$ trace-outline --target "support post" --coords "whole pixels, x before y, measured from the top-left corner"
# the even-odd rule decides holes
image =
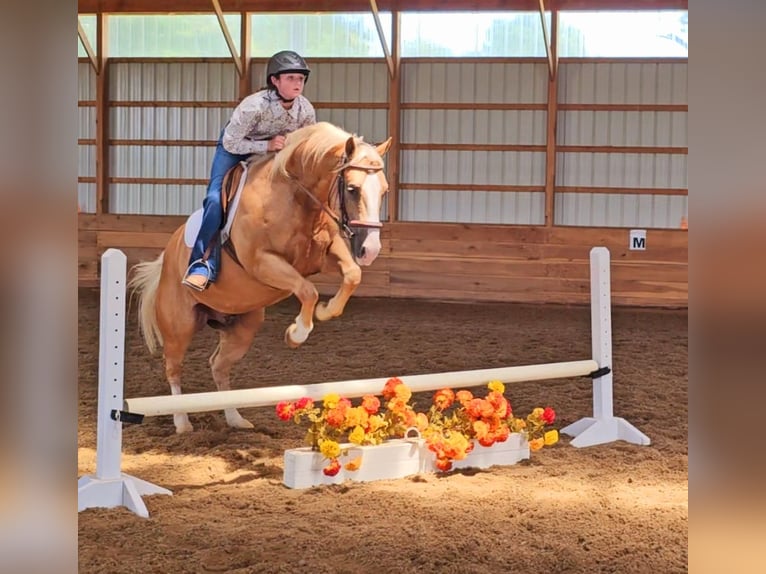
[[[101,258],[100,340],[99,345],[99,375],[97,429],[97,457],[96,476],[83,476],[78,481],[78,512],[88,508],[125,506],[141,517],[148,518],[148,511],[141,496],[152,494],[173,494],[169,490],[121,472],[122,438],[122,422],[111,418],[110,413],[121,409],[123,397],[125,338],[126,278],[126,255],[118,250],[109,248]]]
[[[611,323],[610,255],[607,247],[593,247],[590,252],[591,312],[591,328],[593,360],[597,362],[600,368],[606,367],[610,369],[609,373],[593,379],[593,417],[586,417],[562,429],[561,432],[575,437],[570,443],[576,447],[586,447],[621,440],[640,445],[650,445],[650,439],[627,421],[613,416],[612,332]]]

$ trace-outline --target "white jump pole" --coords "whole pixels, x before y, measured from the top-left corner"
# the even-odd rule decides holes
[[[111,418],[112,411],[121,409],[123,398],[125,340],[126,276],[126,255],[118,250],[109,248],[101,257],[99,374],[97,426],[97,463],[95,476],[87,475],[78,479],[78,512],[88,508],[125,506],[141,517],[149,517],[148,511],[141,497],[152,494],[172,494],[169,490],[121,472],[122,421]]]
[[[563,428],[560,432],[576,437],[569,443],[576,447],[586,447],[621,440],[640,445],[650,445],[650,439],[631,424],[624,419],[613,416],[612,332],[611,321],[611,299],[610,254],[606,247],[593,247],[590,252],[591,312],[592,356],[601,368],[608,366],[609,370],[606,374],[593,379],[593,416],[580,419],[574,423]]]
[[[320,401],[326,394],[336,393],[347,398],[361,397],[368,394],[379,395],[389,377],[387,377],[309,384],[198,393],[182,395],[167,395],[125,399],[125,411],[146,416],[158,416],[184,412],[188,413],[220,410],[228,408],[239,408],[270,406],[282,401],[295,401],[305,396]],[[446,387],[469,387],[483,385],[494,379],[506,383],[554,379],[588,375],[598,369],[598,364],[592,360],[579,361],[499,368],[402,376],[398,377],[414,392],[428,391]]]

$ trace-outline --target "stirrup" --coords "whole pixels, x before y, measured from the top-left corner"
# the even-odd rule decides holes
[[[209,285],[212,271],[207,260],[199,259],[192,262],[188,267],[182,280],[182,284],[200,292],[204,291]],[[199,285],[189,281],[190,273],[193,267],[199,264],[205,265],[206,273],[204,284]],[[194,273],[190,275],[204,276],[200,273]]]

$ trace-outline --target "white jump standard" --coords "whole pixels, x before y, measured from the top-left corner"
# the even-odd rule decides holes
[[[97,472],[95,477],[82,477],[78,484],[78,510],[94,507],[126,506],[141,516],[147,517],[148,513],[140,495],[148,494],[172,494],[167,490],[120,472],[122,422],[142,422],[143,417],[273,405],[281,401],[293,401],[305,396],[318,400],[330,392],[350,398],[380,393],[389,377],[312,384],[123,399],[124,320],[125,298],[125,255],[110,248],[102,257],[101,306],[101,327],[97,451]],[[627,421],[613,415],[610,261],[609,251],[604,247],[594,247],[590,254],[592,359],[555,363],[407,376],[396,375],[414,392],[428,391],[446,387],[468,387],[484,385],[492,379],[507,383],[586,376],[593,378],[593,416],[582,418],[560,431],[574,437],[570,444],[576,447],[586,447],[621,440],[640,445],[650,445],[650,439]]]

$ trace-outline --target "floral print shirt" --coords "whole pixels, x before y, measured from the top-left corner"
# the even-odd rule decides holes
[[[292,107],[288,110],[283,107],[277,94],[271,90],[261,90],[247,97],[235,108],[222,136],[222,146],[230,153],[243,155],[252,154],[263,155],[267,153],[268,140],[277,135],[285,135],[302,127],[316,123],[315,111],[308,99],[301,95],[294,99]]]

